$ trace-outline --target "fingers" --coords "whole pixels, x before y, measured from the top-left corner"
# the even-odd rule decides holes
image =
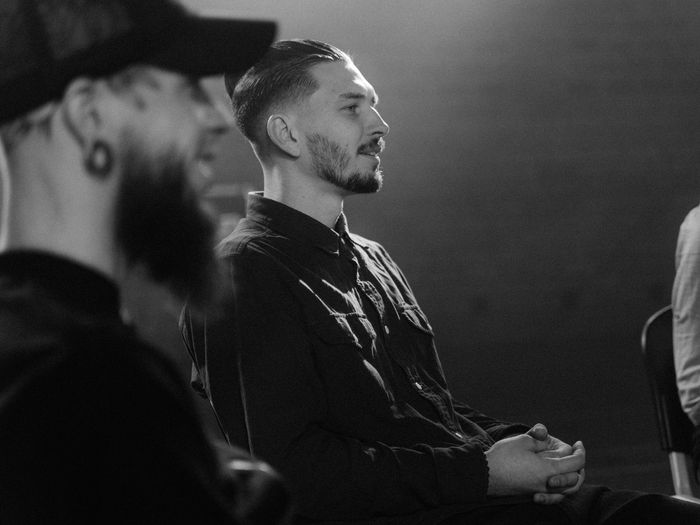
[[[567,472],[569,473],[560,474],[550,477],[547,481],[547,486],[551,491],[566,493],[566,491],[579,485],[580,476],[578,472]]]
[[[566,497],[562,494],[542,493],[536,493],[533,497],[533,501],[538,504],[542,504],[547,505],[555,504],[560,502]]]
[[[532,428],[528,430],[527,435],[529,435],[538,441],[542,441],[546,440],[548,436],[548,432],[546,427],[540,423],[536,423]]]
[[[556,466],[556,474],[559,474],[569,472],[577,472],[581,470],[585,467],[585,449],[580,441],[577,441],[573,446],[573,454],[559,458],[549,458]]]
[[[572,446],[567,445],[567,444],[557,440],[557,442],[552,444],[552,448],[543,451],[538,453],[543,457],[556,458],[564,457],[573,454],[574,450]]]
[[[530,440],[529,446],[531,450],[537,453],[541,453],[552,450],[552,445],[551,441],[550,436],[545,437],[541,438],[542,434],[534,436],[529,432],[523,436],[526,437]]]
[[[585,469],[582,469],[578,474],[578,481],[575,486],[572,487],[563,491],[562,494],[569,495],[576,493],[584,482],[585,478]]]

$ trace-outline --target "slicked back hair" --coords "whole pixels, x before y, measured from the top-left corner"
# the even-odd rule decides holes
[[[351,57],[336,47],[320,41],[305,39],[295,39],[275,42],[261,61],[249,69],[242,77],[226,74],[225,79],[226,90],[231,99],[235,120],[243,135],[252,143],[258,146],[265,142],[267,117],[271,109],[288,102],[300,102],[318,89],[317,83],[309,71],[312,66],[321,63],[341,61],[352,62]]]

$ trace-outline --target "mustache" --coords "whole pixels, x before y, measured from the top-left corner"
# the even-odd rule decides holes
[[[377,155],[383,152],[385,148],[385,142],[383,138],[377,138],[365,144],[361,145],[358,149],[358,154],[364,154]]]

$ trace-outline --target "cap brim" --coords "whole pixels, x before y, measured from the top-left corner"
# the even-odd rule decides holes
[[[276,23],[269,21],[248,20],[189,16],[182,28],[174,29],[168,43],[155,54],[149,61],[154,65],[191,76],[201,77],[227,73],[242,73],[263,57],[275,37]]]

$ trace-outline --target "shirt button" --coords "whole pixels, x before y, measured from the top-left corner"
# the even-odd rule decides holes
[[[384,328],[385,333],[388,335],[389,335],[390,331],[389,327],[385,325]]]

